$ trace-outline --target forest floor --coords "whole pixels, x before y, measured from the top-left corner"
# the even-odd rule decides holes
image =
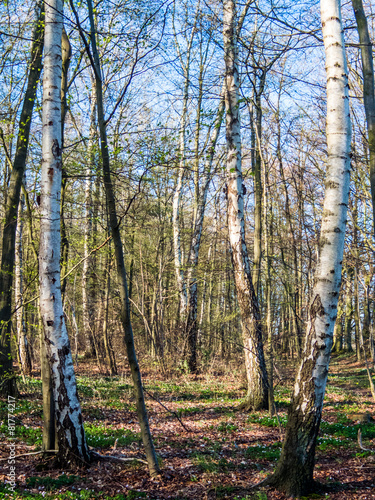
[[[245,391],[243,374],[227,369],[225,374],[211,371],[194,377],[187,375],[163,376],[154,369],[143,372],[151,427],[162,470],[161,478],[151,479],[144,464],[139,462],[119,463],[104,461],[93,463],[88,468],[74,468],[64,471],[54,468],[52,460],[43,460],[40,455],[26,455],[16,460],[16,493],[11,493],[6,483],[8,479],[7,460],[0,461],[0,498],[81,500],[102,499],[130,500],[139,498],[192,500],[217,499],[247,500],[286,499],[285,495],[271,489],[251,489],[274,470],[280,452],[292,382],[294,378],[290,363],[276,363],[280,377],[276,381],[275,396],[280,423],[266,412],[245,413],[238,408]],[[354,357],[337,357],[332,360],[316,457],[315,477],[323,487],[308,498],[351,499],[375,499],[375,422],[375,405],[371,398],[366,372],[362,363],[356,362]],[[110,377],[100,373],[87,363],[81,362],[77,369],[78,388],[83,409],[85,428],[89,445],[100,454],[144,459],[140,440],[132,387],[129,374],[125,369],[119,376]],[[16,420],[16,455],[40,450],[42,417],[41,382],[36,376],[20,384],[21,396],[17,401]],[[8,430],[6,424],[6,403],[1,401],[0,458],[5,459],[9,456]],[[357,434],[361,427],[363,446],[373,451],[365,451],[358,445]],[[370,421],[361,425],[357,420],[367,413]]]

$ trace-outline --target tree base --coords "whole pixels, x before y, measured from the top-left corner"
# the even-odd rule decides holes
[[[314,480],[305,480],[302,475],[284,471],[286,473],[282,474],[276,472],[268,477],[257,486],[265,486],[273,488],[287,495],[292,498],[298,498],[318,491],[322,489],[322,485]]]
[[[1,380],[0,385],[0,395],[6,398],[9,396],[14,398],[16,399],[20,396],[18,389],[16,381],[16,377],[14,376],[5,375],[5,377]]]
[[[238,408],[243,411],[247,412],[252,411],[257,411],[264,410],[269,411],[269,406],[268,395],[267,393],[263,399],[257,399],[252,397],[248,395],[246,396],[244,401],[240,404]]]

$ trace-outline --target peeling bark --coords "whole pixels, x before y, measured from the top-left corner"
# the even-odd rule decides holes
[[[237,296],[241,314],[242,329],[248,387],[244,407],[255,409],[268,409],[268,381],[264,355],[260,313],[258,303],[253,284],[245,237],[243,186],[241,158],[241,140],[238,89],[239,82],[237,54],[236,13],[234,0],[224,0],[223,32],[224,42],[225,76],[226,137],[227,143],[226,178],[227,182],[227,199],[228,227]]]
[[[320,250],[310,306],[302,359],[298,370],[288,416],[288,422],[281,456],[274,474],[264,482],[294,496],[301,496],[312,490],[314,486],[313,476],[316,441],[320,425],[331,350],[333,341],[333,332],[337,314],[338,297],[341,283],[342,265],[350,179],[350,153],[351,131],[349,109],[348,78],[341,18],[341,0],[321,0],[321,15],[326,58],[327,86],[327,122],[326,126],[328,153],[327,177],[320,242]]]
[[[39,262],[40,309],[46,351],[51,370],[53,394],[59,450],[58,459],[62,464],[90,462],[90,455],[85,436],[81,409],[78,397],[72,357],[62,304],[60,270],[61,235],[60,230],[60,204],[62,173],[61,146],[61,80],[62,68],[61,43],[63,24],[62,18],[63,4],[62,0],[50,0],[45,6],[45,55],[43,89],[43,117],[41,195],[41,230]]]

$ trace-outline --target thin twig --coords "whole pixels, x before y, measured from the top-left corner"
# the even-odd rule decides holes
[[[148,465],[148,462],[144,460],[137,458],[119,457],[108,455],[100,455],[100,454],[96,452],[91,450],[90,453],[93,457],[103,461],[108,460],[108,461],[125,462],[130,462],[137,461],[142,463]]]
[[[165,409],[165,410],[174,415],[181,425],[187,432],[191,432],[194,433],[195,431],[188,428],[185,425],[179,417],[175,411],[171,410],[162,403],[161,402],[161,401],[146,390],[144,386],[143,388],[144,392],[148,395]]]
[[[362,441],[362,433],[360,427],[358,430],[358,442],[360,449],[362,449],[364,451],[368,451],[373,453],[375,450],[368,449],[363,446]]]
[[[21,457],[33,455],[37,455],[47,453],[56,453],[59,451],[57,450],[41,450],[43,451],[32,452],[19,455],[12,457],[12,459],[16,459]],[[0,462],[1,461],[9,460],[9,457],[5,457],[7,458],[0,458]]]

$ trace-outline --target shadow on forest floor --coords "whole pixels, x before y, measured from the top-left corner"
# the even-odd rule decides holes
[[[0,498],[47,500],[91,500],[100,499],[131,500],[139,498],[155,499],[197,500],[224,498],[232,499],[285,500],[285,495],[269,489],[257,491],[250,489],[273,471],[280,453],[292,380],[293,367],[287,368],[277,366],[283,378],[276,391],[281,429],[276,418],[265,412],[246,413],[238,409],[244,390],[241,377],[233,370],[224,375],[193,377],[181,375],[164,380],[159,373],[149,371],[144,379],[146,388],[153,397],[147,396],[150,423],[163,472],[160,478],[151,480],[145,466],[137,462],[122,464],[107,462],[92,463],[89,467],[63,471],[49,467],[52,462],[42,462],[39,456],[29,455],[16,460],[17,493],[13,495],[7,488],[8,473],[5,467],[1,469],[0,478],[3,482],[0,491]],[[361,427],[364,447],[375,451],[375,425],[371,422],[359,425],[352,420],[356,414],[365,413],[375,416],[375,406],[361,378],[360,390],[354,377],[364,369],[352,359],[334,358],[332,375],[328,385],[320,435],[317,446],[315,477],[323,486],[309,498],[328,498],[336,500],[375,498],[375,454],[361,450],[357,441],[357,432]],[[103,455],[119,455],[131,458],[143,458],[143,454],[129,374],[125,371],[119,376],[111,378],[92,372],[88,362],[79,365],[78,385],[83,411],[88,442],[92,448]],[[33,452],[41,447],[41,387],[39,379],[29,378],[26,384],[20,384],[21,396],[17,401],[16,418],[16,455]],[[0,428],[2,442],[0,446],[1,458],[8,457],[7,429],[4,421]],[[340,389],[341,378],[346,378],[356,390],[344,390]],[[6,403],[2,400],[0,410],[6,410]]]

